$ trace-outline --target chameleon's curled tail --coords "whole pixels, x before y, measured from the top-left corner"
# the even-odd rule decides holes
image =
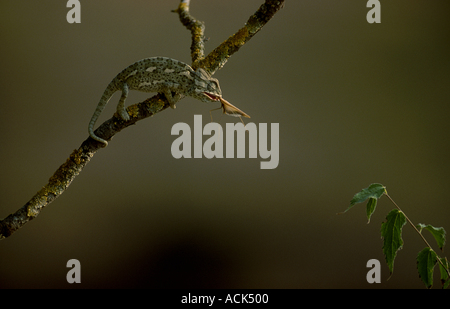
[[[94,139],[105,144],[106,147],[108,144],[108,142],[94,134],[94,126],[98,118],[105,107],[112,96],[112,95],[118,90],[113,88],[115,87],[109,87],[112,85],[109,85],[103,94],[91,119],[88,128],[89,135]]]

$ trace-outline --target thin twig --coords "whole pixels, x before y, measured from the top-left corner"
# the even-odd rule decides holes
[[[397,208],[400,212],[401,211],[409,223],[420,236],[427,246],[431,249],[431,247],[430,245],[424,237],[418,230],[416,227],[403,211],[400,208],[389,195],[388,195],[386,191],[385,194]]]

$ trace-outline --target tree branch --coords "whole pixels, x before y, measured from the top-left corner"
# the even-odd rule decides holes
[[[42,209],[52,202],[64,192],[75,178],[83,169],[98,150],[105,146],[89,136],[78,149],[74,150],[67,160],[55,172],[50,178],[47,184],[30,199],[26,204],[13,214],[0,221],[0,240],[8,237],[28,222],[37,217],[40,213]],[[163,95],[158,94],[153,97],[142,102],[128,107],[131,118],[129,121],[125,122],[115,114],[112,118],[106,121],[95,131],[96,135],[108,141],[118,132],[142,119],[148,118],[159,112],[164,110],[170,106]]]
[[[189,8],[190,0],[182,0],[177,10],[172,11],[179,14],[181,23],[189,30],[191,31],[192,37],[191,51],[192,65],[194,69],[201,67],[207,70],[212,75],[218,70],[222,68],[230,57],[236,52],[256,34],[275,14],[279,10],[284,7],[285,0],[266,0],[254,14],[249,18],[244,27],[239,30],[216,48],[204,59],[204,32],[205,28],[203,22],[197,20],[189,14]]]
[[[194,69],[202,67],[212,73],[221,68],[230,56],[236,52],[262,28],[284,4],[284,0],[266,0],[256,13],[251,16],[245,26],[215,49],[205,59],[204,54],[204,24],[191,16],[189,12],[190,0],[181,0],[179,7],[174,12],[178,13],[181,21],[191,32],[192,37],[191,54]],[[0,239],[7,238],[27,223],[38,216],[42,210],[64,192],[75,178],[83,169],[98,150],[102,148],[103,144],[88,137],[78,149],[74,150],[65,163],[61,165],[51,177],[46,185],[39,191],[22,207],[13,214],[0,221]],[[95,130],[96,135],[108,141],[117,133],[138,121],[149,117],[168,108],[169,104],[164,95],[158,94],[142,102],[132,105],[127,108],[131,120],[125,122],[115,114],[112,118],[106,121]]]

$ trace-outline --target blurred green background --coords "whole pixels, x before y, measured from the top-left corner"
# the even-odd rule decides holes
[[[404,247],[397,255],[393,276],[387,281],[389,274],[381,248],[380,225],[393,206],[386,197],[381,199],[368,226],[362,203],[341,217],[335,214],[346,209],[353,194],[375,182],[382,183],[412,221],[441,226],[450,231],[450,210],[447,196],[450,188],[449,133],[450,62],[449,57],[450,28],[449,1],[382,1],[381,24],[368,24],[366,1],[287,1],[284,8],[214,76],[219,79],[224,98],[250,115],[255,123],[280,123],[280,163],[275,170],[261,170],[259,159],[173,159],[170,150],[175,137],[170,134],[173,124],[184,121],[193,127],[194,114],[203,115],[204,124],[209,120],[209,110],[218,106],[186,98],[173,110],[167,110],[117,134],[106,149],[100,150],[63,195],[11,237],[0,242],[0,288],[130,288],[139,287],[292,288],[424,288],[416,272],[415,256],[425,245],[408,225],[403,230]],[[190,63],[190,34],[170,10],[177,8],[178,1],[136,1],[101,0],[81,2],[81,24],[67,24],[66,1],[0,1],[1,79],[2,106],[0,168],[0,218],[8,216],[26,203],[88,135],[86,127],[106,86],[117,73],[138,59],[162,55]],[[191,14],[206,23],[207,53],[242,27],[264,0],[191,0]],[[81,263],[81,285],[66,283],[67,260],[78,259]],[[379,259],[382,268],[380,285],[366,282],[368,259]],[[115,94],[97,124],[111,117],[120,96]],[[151,95],[132,91],[126,105],[142,101]],[[224,125],[237,119],[216,113],[214,120]],[[440,287],[436,271],[435,286]]]

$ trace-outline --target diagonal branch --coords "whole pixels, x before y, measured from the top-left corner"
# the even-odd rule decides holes
[[[203,22],[198,21],[189,14],[189,0],[181,0],[179,8],[175,10],[180,16],[181,23],[191,30],[192,38],[191,55],[194,68],[203,67],[213,73],[224,65],[229,57],[234,53],[265,25],[283,5],[284,1],[267,0],[249,19],[246,25],[204,58],[204,26]],[[50,178],[48,183],[30,199],[27,203],[14,213],[0,221],[0,239],[7,238],[27,223],[38,216],[43,209],[63,193],[75,178],[83,169],[98,150],[102,148],[103,144],[88,137],[78,149],[74,150],[67,160],[56,171]],[[108,141],[117,133],[140,120],[150,117],[168,108],[169,104],[164,95],[158,94],[142,102],[127,107],[131,119],[125,122],[115,114],[112,118],[106,121],[95,130],[96,135]]]
[[[42,209],[52,202],[64,192],[75,178],[83,169],[98,150],[105,146],[101,143],[96,141],[89,136],[79,148],[72,152],[66,162],[62,164],[50,178],[47,184],[40,190],[22,207],[13,214],[0,221],[0,240],[9,236],[28,222],[37,217],[40,213]],[[112,118],[104,122],[95,132],[97,136],[109,141],[118,132],[142,119],[148,118],[159,112],[164,110],[170,106],[163,95],[158,94],[153,97],[142,102],[128,107],[128,110],[132,117],[129,121],[125,122],[115,114]]]

